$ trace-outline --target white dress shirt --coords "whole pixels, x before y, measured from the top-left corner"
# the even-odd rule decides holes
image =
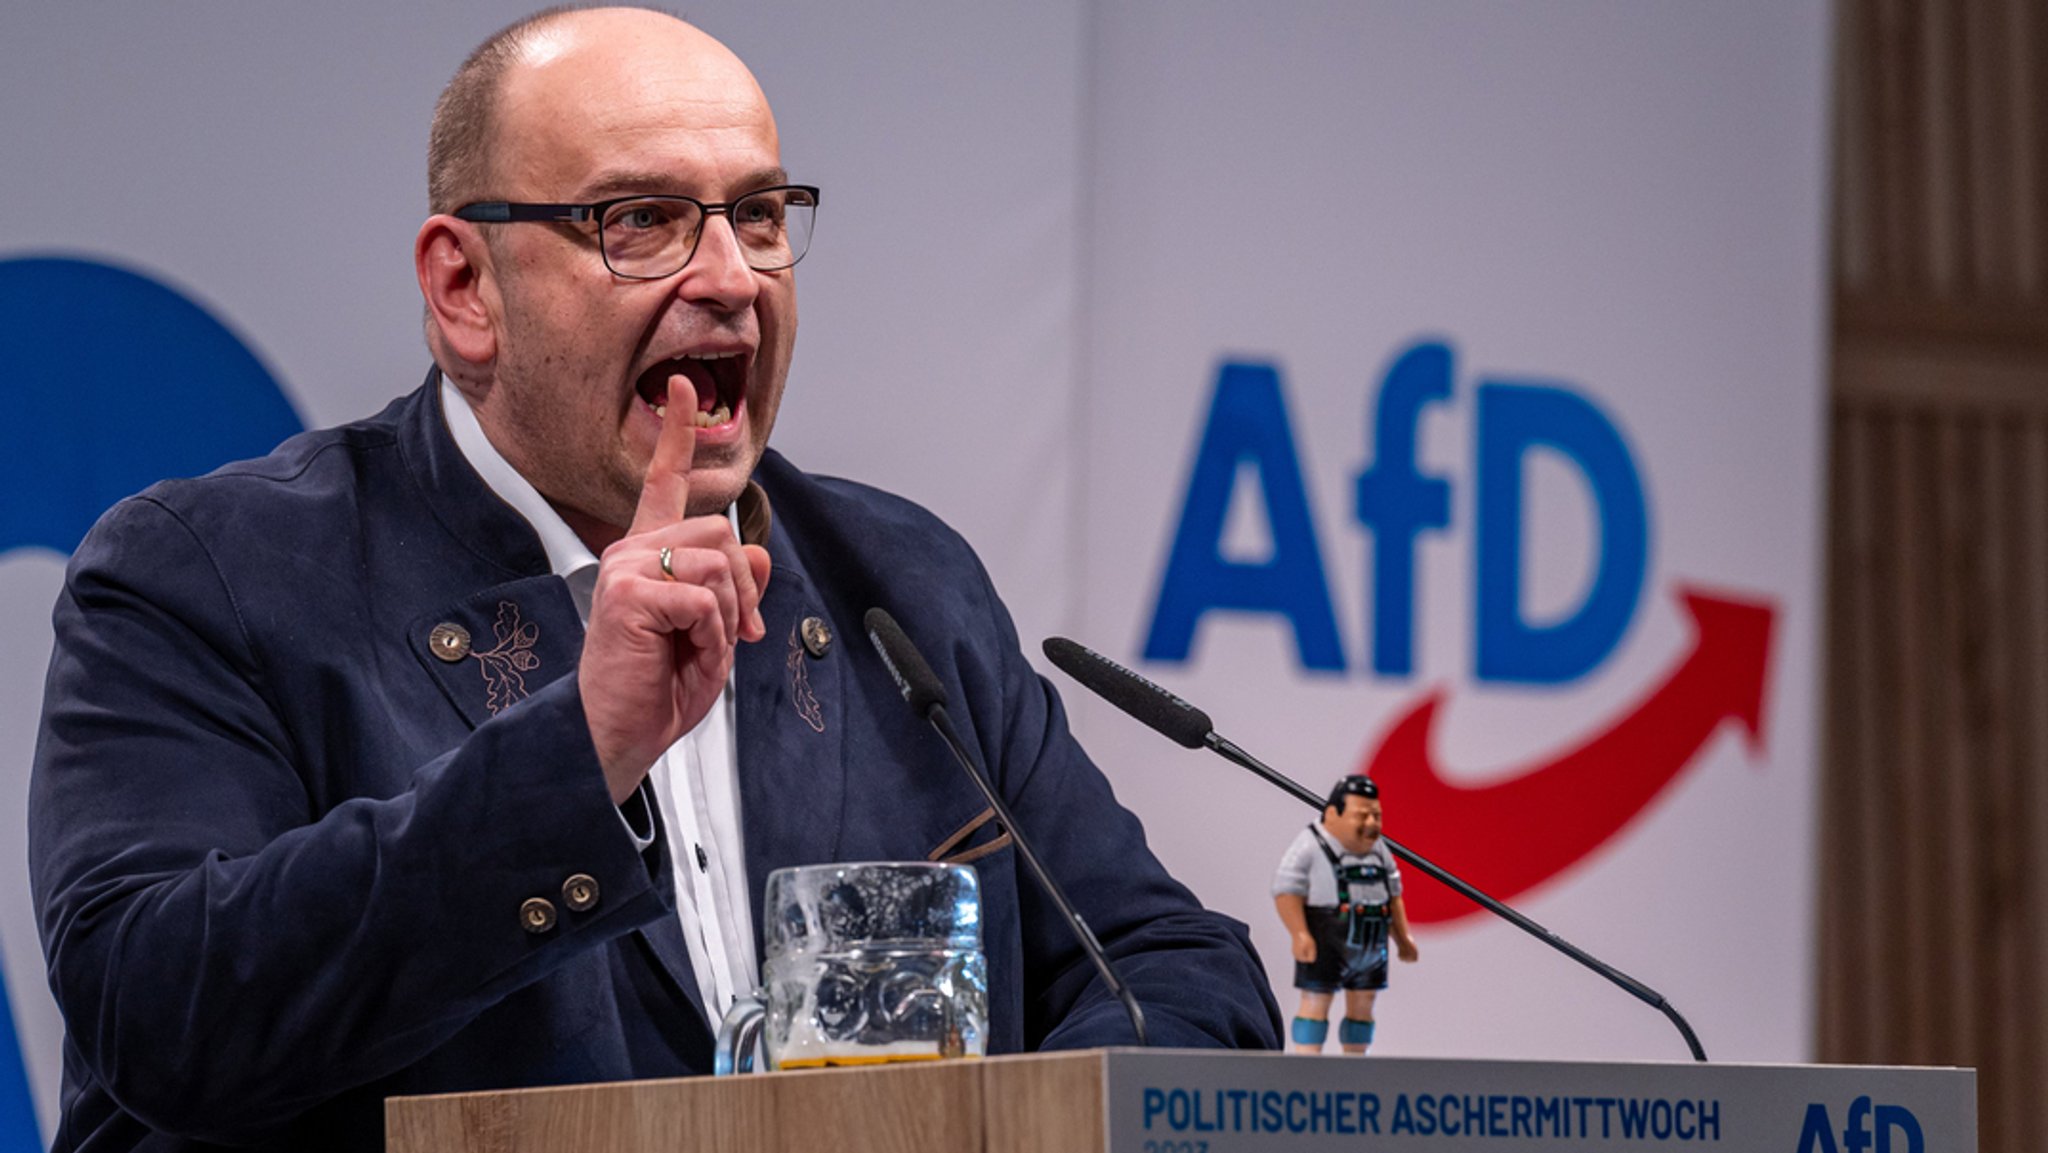
[[[740,817],[734,691],[731,677],[708,715],[655,762],[647,777],[671,841],[679,914],[690,958],[713,1030],[735,998],[755,992],[758,980]],[[470,465],[495,494],[530,523],[538,535],[554,572],[566,582],[581,618],[588,623],[599,560],[528,481],[515,470],[490,443],[464,396],[444,378],[440,390],[441,409],[453,440]]]

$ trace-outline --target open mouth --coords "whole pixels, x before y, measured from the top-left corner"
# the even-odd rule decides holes
[[[658,417],[666,419],[670,406],[685,406],[679,410],[690,412],[697,428],[711,428],[729,423],[742,404],[745,389],[746,355],[739,351],[689,354],[659,361],[641,373],[636,382],[636,392]]]

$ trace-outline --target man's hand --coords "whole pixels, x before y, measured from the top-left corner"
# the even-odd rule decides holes
[[[601,558],[578,675],[587,723],[614,802],[630,797],[655,760],[708,713],[724,688],[739,640],[757,641],[766,635],[758,604],[771,570],[767,551],[739,543],[725,514],[690,517],[686,514],[695,430],[686,412],[663,423],[631,528]],[[668,550],[668,574],[662,569],[662,550]]]
[[[1419,960],[1419,950],[1412,937],[1403,937],[1396,940],[1397,954],[1400,960],[1404,962],[1414,962]]]

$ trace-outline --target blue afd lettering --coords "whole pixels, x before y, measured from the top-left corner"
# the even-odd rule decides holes
[[[1586,675],[1610,655],[1633,623],[1648,569],[1651,524],[1640,473],[1619,428],[1590,399],[1556,385],[1490,380],[1478,385],[1474,425],[1473,674],[1482,681],[1556,685]],[[1342,672],[1345,662],[1279,373],[1268,363],[1225,363],[1221,368],[1143,649],[1147,662],[1186,662],[1200,621],[1211,609],[1266,614],[1290,624],[1300,664],[1310,669]],[[1448,343],[1425,339],[1406,347],[1389,366],[1372,406],[1369,425],[1372,459],[1354,481],[1355,519],[1373,538],[1368,608],[1372,670],[1386,677],[1415,673],[1418,539],[1452,528],[1451,479],[1422,473],[1418,456],[1423,421],[1430,409],[1454,401],[1455,355]],[[1597,534],[1587,587],[1580,602],[1558,620],[1533,621],[1524,613],[1525,464],[1534,451],[1547,450],[1575,467],[1589,483]],[[1234,489],[1245,463],[1256,468],[1273,555],[1259,563],[1225,558],[1221,544]]]
[[[1233,362],[1222,365],[1143,651],[1145,660],[1178,663],[1188,659],[1197,625],[1206,613],[1217,609],[1274,615],[1291,624],[1299,663],[1312,670],[1344,671],[1345,663],[1278,371],[1270,364]],[[1221,554],[1225,520],[1242,461],[1257,467],[1273,554],[1262,563],[1231,561]]]
[[[1419,424],[1425,407],[1452,398],[1453,358],[1450,349],[1439,342],[1416,343],[1393,363],[1381,387],[1370,432],[1374,445],[1373,464],[1357,478],[1356,518],[1374,536],[1371,596],[1372,664],[1376,674],[1402,677],[1413,672],[1415,538],[1423,531],[1446,529],[1450,522],[1449,484],[1443,479],[1422,476],[1417,467],[1416,450]]]
[[[1630,626],[1644,580],[1648,551],[1648,513],[1639,477],[1628,449],[1613,423],[1588,399],[1555,387],[1489,382],[1478,388],[1476,592],[1476,676],[1481,680],[1539,683],[1563,683],[1588,673],[1608,656]],[[1524,457],[1536,447],[1552,449],[1577,465],[1591,486],[1598,518],[1598,543],[1592,581],[1583,601],[1570,615],[1552,624],[1532,624],[1522,615]]]
[[[1859,1096],[1849,1106],[1838,1147],[1827,1108],[1823,1103],[1810,1103],[1807,1108],[1797,1151],[1802,1153],[1924,1153],[1924,1136],[1916,1116],[1904,1106],[1879,1105],[1874,1108],[1869,1096]],[[1903,1137],[1902,1146],[1895,1147],[1892,1140],[1895,1133]]]

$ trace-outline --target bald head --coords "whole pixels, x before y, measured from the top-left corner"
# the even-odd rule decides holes
[[[635,78],[653,57],[700,80],[705,101],[733,105],[733,114],[765,114],[766,102],[748,68],[723,44],[673,15],[645,8],[546,9],[504,28],[481,44],[460,66],[437,103],[430,131],[428,162],[429,212],[444,214],[475,200],[503,194],[499,162],[508,146],[515,148],[528,133],[554,127],[573,133],[581,116],[606,107],[561,101],[634,99]],[[578,115],[553,117],[550,109],[574,109]]]

